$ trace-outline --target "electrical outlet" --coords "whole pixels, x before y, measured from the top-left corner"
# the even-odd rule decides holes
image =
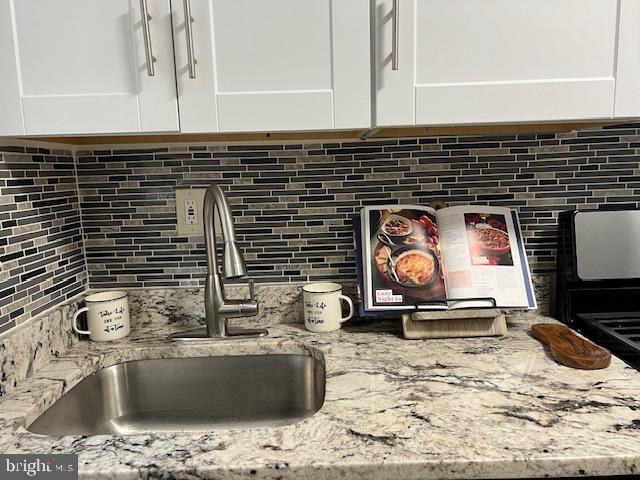
[[[183,236],[202,236],[204,232],[203,214],[204,196],[206,189],[202,188],[195,189],[183,188],[176,188],[176,202],[177,224],[178,235]]]
[[[184,202],[185,210],[185,223],[188,225],[194,225],[198,224],[199,216],[199,210],[197,201],[192,199],[188,199]]]
[[[204,199],[206,188],[196,188],[192,189],[186,188],[176,188],[175,193],[176,200],[177,230],[179,236],[204,236],[204,219],[203,215],[204,205]],[[214,218],[214,226],[218,238],[221,238],[221,234],[222,230],[218,212],[214,209],[215,213]]]
[[[177,231],[179,236],[204,236],[204,219],[203,215],[204,199],[206,188],[176,188],[175,195],[176,199]],[[215,230],[220,237],[221,227],[219,217],[216,210],[214,217],[214,223]]]

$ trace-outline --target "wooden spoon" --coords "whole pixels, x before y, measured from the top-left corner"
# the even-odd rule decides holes
[[[602,369],[609,366],[611,359],[611,353],[607,350],[584,338],[579,336],[572,330],[565,325],[555,324],[534,324],[531,328],[533,336],[548,346],[552,357],[558,362],[562,364],[573,368],[590,370],[595,369]]]

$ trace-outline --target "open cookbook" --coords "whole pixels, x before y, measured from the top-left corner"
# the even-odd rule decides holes
[[[469,308],[494,306],[512,308],[536,308],[536,302],[516,210],[500,207],[478,206],[455,206],[435,210],[429,207],[396,205],[363,207],[356,230],[356,250],[361,251],[361,294],[364,312],[368,313],[400,310]]]

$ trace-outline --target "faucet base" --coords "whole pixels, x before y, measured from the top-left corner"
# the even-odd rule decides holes
[[[202,327],[197,329],[185,332],[181,332],[170,334],[167,338],[171,341],[201,341],[224,340],[255,338],[263,337],[268,335],[268,331],[265,329],[254,329],[242,328],[231,326],[227,326],[227,336],[212,337],[207,335],[206,327]]]

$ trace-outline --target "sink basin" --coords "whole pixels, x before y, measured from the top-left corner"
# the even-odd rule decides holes
[[[129,361],[99,370],[81,381],[27,427],[29,431],[50,436],[112,434],[130,434],[151,432],[206,431],[214,429],[241,428],[288,425],[311,416],[322,407],[325,391],[325,371],[323,362],[309,356],[294,354],[208,357]]]

